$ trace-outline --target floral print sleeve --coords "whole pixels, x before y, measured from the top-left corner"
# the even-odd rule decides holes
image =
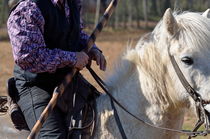
[[[45,44],[43,35],[44,29],[44,24],[45,22],[40,10],[35,3],[29,0],[25,0],[19,4],[17,8],[12,12],[7,22],[8,32],[10,39],[12,47],[14,59],[16,64],[18,65],[24,70],[37,73],[46,72],[55,72],[57,68],[61,68],[67,66],[73,66],[76,62],[76,54],[73,52],[64,51],[60,49],[53,49],[51,50],[47,48]]]

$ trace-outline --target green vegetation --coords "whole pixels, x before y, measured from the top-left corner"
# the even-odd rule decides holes
[[[8,4],[8,0],[0,0],[0,27],[4,24],[5,24],[6,21],[8,16],[9,11]]]

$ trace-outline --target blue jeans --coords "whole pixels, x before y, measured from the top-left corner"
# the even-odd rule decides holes
[[[16,86],[18,90],[19,95],[18,104],[20,107],[25,117],[28,126],[30,130],[32,129],[38,119],[50,100],[55,86],[51,85],[31,85],[21,80],[17,80],[16,82]],[[65,139],[67,136],[67,126],[65,122],[65,114],[57,107],[55,107],[53,111],[49,116],[40,131],[38,135],[38,139]]]

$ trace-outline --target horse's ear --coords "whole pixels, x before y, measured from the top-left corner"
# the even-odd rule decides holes
[[[172,13],[171,9],[169,7],[164,14],[163,18],[163,22],[164,26],[165,27],[167,32],[171,35],[174,35],[176,33],[178,29],[178,25],[176,20]]]
[[[210,18],[210,9],[208,9],[201,15],[207,18]]]

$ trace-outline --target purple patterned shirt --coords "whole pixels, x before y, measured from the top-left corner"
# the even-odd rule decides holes
[[[25,0],[20,3],[12,13],[11,13],[7,22],[8,32],[13,50],[13,54],[15,62],[18,65],[24,70],[37,73],[46,72],[55,72],[57,68],[62,68],[66,66],[70,66],[70,67],[74,66],[77,60],[75,52],[64,51],[60,49],[50,49],[46,48],[46,46],[43,35],[45,21],[42,15],[40,10],[35,3],[30,0]],[[84,48],[89,36],[81,30],[80,36],[82,41],[80,43]],[[70,12],[69,7],[65,3],[65,10],[66,16],[69,20]],[[58,4],[58,0],[51,0],[54,5]],[[76,0],[79,7],[80,5],[80,0]],[[61,3],[65,0],[62,0]]]

